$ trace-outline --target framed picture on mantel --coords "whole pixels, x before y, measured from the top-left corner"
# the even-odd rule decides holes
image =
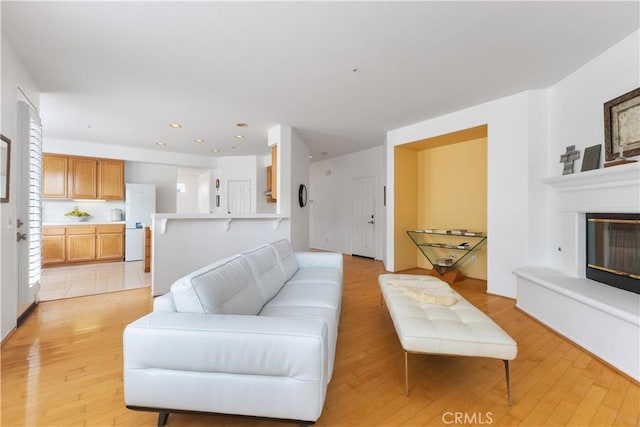
[[[609,101],[604,104],[604,111],[605,157],[606,161],[619,160],[624,160],[624,156],[631,156],[640,155],[640,87]]]

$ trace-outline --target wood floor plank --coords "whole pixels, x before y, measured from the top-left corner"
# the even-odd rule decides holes
[[[377,276],[385,272],[381,262],[346,256],[343,304],[333,379],[329,385],[324,411],[315,426],[442,426],[456,414],[474,418],[475,425],[486,424],[497,426],[601,426],[638,425],[640,410],[638,385],[583,350],[554,333],[516,309],[511,299],[487,294],[485,281],[466,279],[452,286],[468,300],[491,317],[518,342],[518,356],[512,363],[513,406],[507,405],[504,373],[501,361],[490,359],[420,355],[410,355],[410,396],[404,396],[404,355],[386,307],[381,304]],[[101,295],[40,303],[30,318],[1,346],[1,404],[0,425],[9,427],[36,426],[155,426],[158,414],[125,409],[122,379],[122,333],[126,325],[152,309],[152,301],[147,288]],[[171,414],[168,427],[230,426],[265,427],[291,426],[281,422],[241,418]]]

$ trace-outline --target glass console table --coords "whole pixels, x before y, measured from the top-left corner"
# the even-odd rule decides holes
[[[410,230],[406,232],[412,240],[436,271],[442,276],[451,271],[459,267],[486,244],[487,234],[476,232],[469,232],[465,230],[454,229],[452,230]]]

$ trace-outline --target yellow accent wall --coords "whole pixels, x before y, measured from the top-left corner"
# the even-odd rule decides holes
[[[417,224],[418,229],[432,228],[441,229],[464,228],[473,231],[487,232],[487,141],[486,137],[468,141],[455,143],[422,150],[417,152],[418,189]],[[459,269],[465,276],[486,280],[486,247],[476,253],[477,261],[473,263],[467,262]],[[417,265],[421,268],[432,268],[422,253],[417,253]],[[474,240],[467,240],[472,245]]]
[[[395,149],[394,164],[394,215],[395,239],[394,246],[395,250],[394,263],[396,271],[404,270],[416,267],[416,261],[417,249],[407,234],[407,230],[417,229],[418,221],[418,157],[415,150],[404,148],[398,145]]]
[[[431,265],[406,234],[406,230],[419,229],[443,229],[462,228],[472,231],[487,232],[487,142],[488,128],[486,124],[417,141],[394,147],[394,165],[394,204],[395,226],[394,258],[395,272],[417,267],[431,269]],[[473,263],[467,261],[459,268],[464,276],[487,280],[487,247],[490,242],[490,235],[487,244],[475,254],[477,261]],[[464,253],[457,251],[451,251],[459,256]],[[474,239],[462,240],[473,244]]]

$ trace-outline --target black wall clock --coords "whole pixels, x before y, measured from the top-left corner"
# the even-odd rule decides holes
[[[307,189],[305,185],[300,183],[298,196],[299,202],[300,207],[305,207],[307,204]]]

